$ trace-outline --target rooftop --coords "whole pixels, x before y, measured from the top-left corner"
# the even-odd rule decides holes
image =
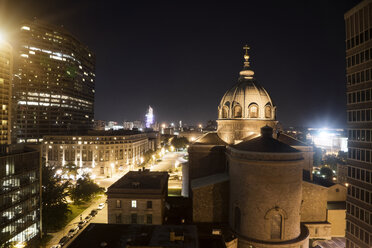
[[[193,144],[198,145],[227,145],[227,143],[222,140],[218,135],[216,132],[208,132],[196,140]]]
[[[309,146],[309,145],[286,134],[282,133],[278,133],[277,140],[291,146]]]
[[[161,172],[145,170],[140,170],[138,171],[130,171],[109,187],[107,193],[115,192],[119,191],[123,193],[131,193],[134,191],[138,192],[140,190],[154,190],[159,193],[163,192],[163,190],[167,188],[168,178],[168,172]]]
[[[296,153],[301,152],[296,149],[272,137],[273,129],[270,127],[266,126],[262,128],[261,129],[261,136],[247,141],[244,141],[240,143],[235,145],[231,145],[231,147],[238,150],[254,152],[271,153]]]
[[[119,248],[131,246],[146,247],[171,247],[175,248],[180,247],[191,248],[195,248],[199,247],[196,227],[192,225],[137,225],[115,224],[102,224],[92,223],[67,247],[72,248],[79,247],[86,247],[97,248],[102,247]],[[175,240],[171,241],[171,231],[175,234]]]
[[[191,181],[191,188],[193,189],[215,184],[227,181],[229,180],[229,175],[226,173],[218,173],[220,174],[215,174],[205,177],[195,179]]]

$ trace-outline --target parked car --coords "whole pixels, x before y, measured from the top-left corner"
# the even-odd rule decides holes
[[[68,236],[70,238],[71,238],[77,234],[79,230],[79,227],[77,226],[69,230],[67,237]]]
[[[84,220],[83,220],[79,222],[78,225],[79,229],[82,229],[85,225],[87,222]]]
[[[91,220],[92,216],[91,215],[87,215],[85,218],[85,221],[88,222]]]
[[[90,214],[91,216],[95,216],[98,212],[97,210],[92,210]]]
[[[61,238],[59,242],[59,244],[61,247],[65,245],[69,240],[69,237],[65,236]]]
[[[56,245],[51,246],[51,248],[61,248],[61,245],[58,244]]]
[[[104,208],[105,204],[106,203],[100,203],[97,209],[100,210],[102,210]]]

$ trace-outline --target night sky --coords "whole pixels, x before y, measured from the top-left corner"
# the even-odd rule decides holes
[[[96,55],[96,80],[95,119],[112,120],[118,121],[142,119],[149,104],[154,108],[157,121],[170,121],[194,124],[217,118],[217,107],[224,93],[237,82],[239,72],[243,65],[243,46],[247,43],[250,47],[251,64],[258,82],[267,89],[277,109],[277,118],[283,125],[344,127],[346,118],[345,78],[344,13],[360,1],[328,1],[324,0],[304,1],[253,1],[195,4],[182,0],[183,4],[157,1],[147,4],[143,1],[128,1],[92,0],[88,1],[54,0],[36,1],[0,0],[0,28],[9,34],[22,19],[30,19],[34,17],[58,25],[62,25],[90,48]]]

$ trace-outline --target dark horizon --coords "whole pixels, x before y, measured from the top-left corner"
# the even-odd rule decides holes
[[[195,124],[217,119],[217,107],[224,93],[237,82],[239,72],[243,65],[243,46],[247,43],[250,47],[251,64],[257,80],[268,92],[277,108],[277,119],[285,126],[346,127],[345,33],[343,14],[360,1],[313,1],[309,3],[300,3],[296,1],[262,3],[196,4],[126,4],[120,1],[93,3],[89,1],[65,1],[61,2],[39,1],[26,2],[14,0],[1,2],[0,29],[9,34],[22,19],[36,18],[57,25],[62,25],[90,48],[96,55],[96,76],[95,119],[120,121],[143,119],[149,104],[153,107],[157,121],[176,122],[182,119],[183,123]]]

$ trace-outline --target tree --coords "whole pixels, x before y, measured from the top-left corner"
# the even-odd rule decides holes
[[[67,163],[67,164],[63,166],[63,174],[67,174],[69,179],[71,175],[72,176],[73,176],[75,180],[78,173],[77,172],[78,168],[77,167],[74,163]]]
[[[98,194],[100,194],[104,192],[104,188],[101,187],[92,181],[89,177],[90,176],[86,176],[82,178],[79,178],[76,182],[75,186],[71,187],[70,190],[70,196],[72,200],[73,200],[75,204],[80,204],[88,201],[93,197]]]
[[[334,155],[326,155],[324,159],[324,164],[329,166],[332,170],[337,170],[337,163],[339,162],[338,158]]]
[[[145,164],[152,159],[152,154],[153,156],[155,152],[152,150],[150,149],[144,153],[143,158],[144,156],[144,161],[143,163]]]
[[[66,196],[68,196],[69,181],[63,182],[62,181],[61,177],[56,175],[56,168],[50,166],[46,166],[45,160],[43,160],[42,173],[42,214],[43,230],[45,234],[50,230],[55,230],[61,228],[67,219],[67,216],[70,210],[66,201]]]
[[[322,167],[320,170],[320,174],[323,175],[325,175],[325,179],[331,182],[332,182],[333,174],[332,170],[330,168],[326,167]]]
[[[176,149],[180,149],[185,148],[188,143],[189,143],[187,139],[188,138],[182,137],[174,137],[171,142],[171,145],[175,147]]]

